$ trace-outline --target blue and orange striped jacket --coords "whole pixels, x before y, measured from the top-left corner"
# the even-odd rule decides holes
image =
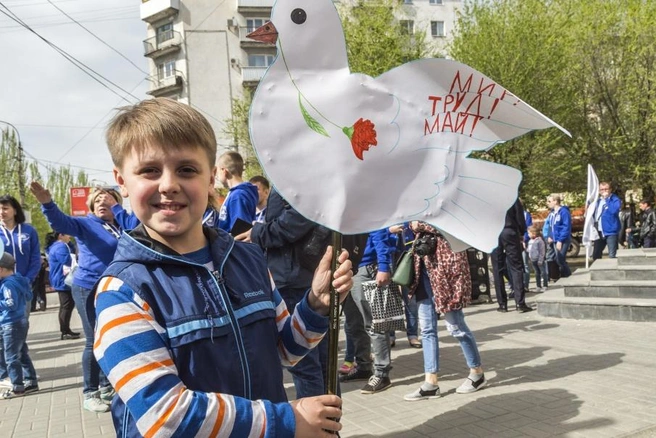
[[[94,352],[98,362],[117,392],[112,404],[112,414],[118,437],[230,436],[249,437],[293,437],[295,429],[294,415],[287,401],[283,385],[282,368],[296,363],[322,339],[328,327],[327,318],[314,312],[305,299],[290,315],[269,275],[261,249],[256,245],[236,242],[226,232],[203,228],[210,242],[214,269],[193,262],[150,239],[141,226],[120,238],[114,261],[96,286],[95,305],[96,322]]]

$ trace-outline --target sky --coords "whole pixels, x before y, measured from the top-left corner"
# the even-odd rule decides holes
[[[143,41],[146,37],[146,23],[139,19],[139,0],[0,0],[0,129],[7,129],[6,121],[13,124],[18,131],[28,161],[37,161],[41,164],[40,171],[45,176],[46,171],[43,165],[60,166],[70,165],[74,171],[84,170],[94,185],[113,184],[112,165],[104,139],[104,129],[118,107],[135,103],[139,100],[148,98],[148,62],[144,56]],[[13,13],[41,36],[105,78],[96,77],[105,87],[86,74],[37,36],[10,19],[5,13]],[[83,28],[59,11],[57,7],[81,24]]]

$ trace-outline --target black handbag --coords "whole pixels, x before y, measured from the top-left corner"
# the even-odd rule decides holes
[[[370,331],[374,333],[388,333],[391,331],[405,331],[405,318],[404,305],[401,292],[399,286],[394,283],[382,287],[378,287],[375,281],[367,281],[362,283],[362,287],[365,298],[370,307],[372,318],[372,322]]]

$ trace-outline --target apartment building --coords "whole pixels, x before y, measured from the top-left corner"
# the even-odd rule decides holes
[[[149,94],[156,97],[165,96],[189,104],[203,113],[211,123],[217,135],[219,154],[235,147],[234,141],[224,134],[225,124],[233,115],[233,98],[241,97],[245,89],[255,87],[277,54],[275,46],[247,39],[246,35],[263,24],[269,19],[274,0],[142,0],[140,14],[147,27],[147,37],[144,41],[144,55],[150,59],[151,84]],[[404,0],[400,20],[411,34],[420,30],[425,32],[436,53],[440,53],[453,29],[457,12],[461,6],[461,0]]]

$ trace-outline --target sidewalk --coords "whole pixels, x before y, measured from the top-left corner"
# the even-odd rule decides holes
[[[405,338],[399,332],[393,354],[392,387],[378,395],[361,395],[363,381],[343,385],[344,411],[342,437],[416,438],[421,437],[532,437],[555,436],[578,437],[656,437],[656,323],[633,323],[610,321],[579,321],[540,317],[536,312],[522,314],[512,311],[505,314],[496,312],[496,304],[480,304],[466,309],[468,324],[477,337],[489,386],[477,393],[466,395],[455,394],[455,389],[468,374],[458,343],[450,337],[440,321],[441,357],[441,399],[412,402],[403,401],[403,395],[413,391],[423,380],[422,351],[409,347]],[[57,296],[49,293],[48,311],[33,313],[28,341],[40,380],[40,391],[25,397],[0,401],[0,437],[84,437],[115,436],[110,414],[95,414],[82,409],[82,374],[80,362],[83,340],[59,341],[57,316]],[[72,326],[75,331],[81,327],[75,311]],[[530,305],[536,297],[531,293],[527,300]]]

